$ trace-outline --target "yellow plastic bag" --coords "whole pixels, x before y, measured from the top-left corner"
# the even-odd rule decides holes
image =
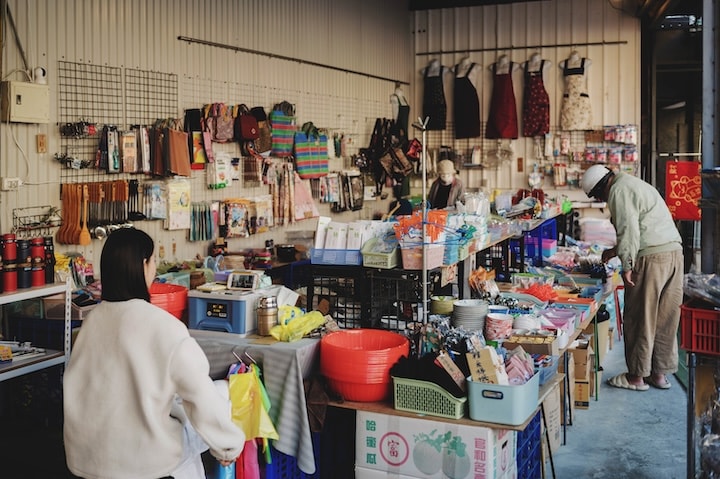
[[[232,407],[232,421],[244,431],[247,440],[258,438],[273,439],[277,440],[279,436],[268,414],[269,400],[259,377],[257,366],[251,364],[249,372],[233,374],[229,376],[229,391]]]
[[[304,315],[293,318],[286,322],[283,322],[271,328],[270,333],[274,338],[280,341],[290,342],[301,339],[304,336],[325,323],[325,317],[319,311],[313,311]]]

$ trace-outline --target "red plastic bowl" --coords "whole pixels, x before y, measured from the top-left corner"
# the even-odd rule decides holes
[[[320,344],[320,361],[322,375],[335,380],[361,384],[378,384],[392,382],[388,371],[401,357],[409,355],[409,340],[400,334],[384,330],[368,329],[354,329],[334,332],[324,337]]]
[[[149,290],[151,303],[169,312],[179,319],[181,319],[188,303],[188,289],[183,286],[167,283],[156,283],[151,284]]]
[[[391,394],[391,383],[366,384],[356,383],[328,378],[328,384],[331,390],[346,400],[350,401],[365,402],[375,402],[384,400]]]

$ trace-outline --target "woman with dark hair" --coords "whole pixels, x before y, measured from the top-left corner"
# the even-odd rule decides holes
[[[101,256],[102,302],[95,307],[84,320],[63,379],[64,407],[64,441],[67,463],[71,472],[83,478],[112,478],[154,479],[165,477],[201,479],[206,478],[200,454],[207,449],[224,465],[231,464],[241,453],[245,440],[242,430],[231,421],[229,400],[222,396],[209,376],[209,363],[202,349],[189,334],[185,325],[171,314],[150,303],[149,288],[156,274],[153,239],[144,232],[133,228],[122,228],[107,237]]]

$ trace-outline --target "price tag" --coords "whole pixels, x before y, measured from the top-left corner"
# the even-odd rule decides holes
[[[438,364],[447,372],[458,386],[465,392],[466,386],[465,378],[462,372],[457,366],[454,362],[445,351],[441,351],[437,357],[435,361]]]

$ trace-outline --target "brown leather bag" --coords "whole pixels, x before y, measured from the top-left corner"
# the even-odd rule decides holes
[[[414,170],[413,166],[400,147],[390,147],[380,159],[380,163],[388,176],[397,179],[401,179],[409,175]]]

